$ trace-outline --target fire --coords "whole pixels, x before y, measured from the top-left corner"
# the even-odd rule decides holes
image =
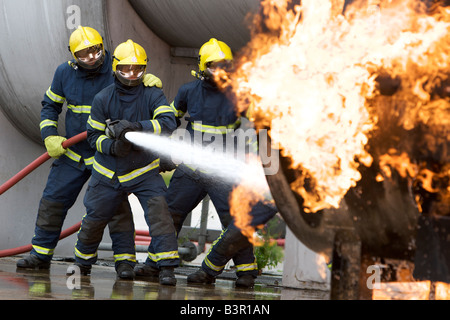
[[[254,191],[248,186],[241,184],[235,188],[231,194],[230,203],[230,213],[234,218],[234,222],[240,229],[243,235],[247,237],[252,244],[257,245],[262,245],[262,241],[256,236],[255,232],[257,228],[250,225],[251,221],[251,215],[249,214],[253,206],[260,200],[264,200],[261,195]]]
[[[403,174],[423,182],[423,187],[432,192],[438,192],[431,182],[436,173],[448,177],[448,171],[434,171],[419,163],[408,150],[395,157],[387,153],[379,157],[368,146],[376,132],[386,130],[382,110],[376,107],[381,105],[379,76],[386,75],[401,82],[396,98],[385,98],[399,103],[390,113],[396,111],[397,126],[409,131],[420,126],[440,128],[439,136],[431,139],[442,139],[441,144],[449,142],[449,99],[435,100],[431,94],[432,88],[448,77],[450,42],[450,10],[436,7],[433,13],[426,11],[422,2],[410,0],[396,1],[356,1],[344,7],[344,1],[318,0],[302,0],[300,5],[293,5],[287,0],[263,0],[261,4],[261,13],[253,21],[252,39],[240,53],[235,62],[235,68],[223,86],[231,87],[241,112],[253,104],[253,118],[257,128],[269,128],[273,146],[280,149],[282,155],[291,159],[291,166],[300,173],[290,187],[304,199],[304,210],[309,213],[328,208],[338,208],[343,197],[361,178],[359,165],[371,166],[377,160],[385,175],[388,167],[393,166]],[[402,161],[402,165],[395,165],[392,161]],[[377,179],[382,179],[381,172]]]

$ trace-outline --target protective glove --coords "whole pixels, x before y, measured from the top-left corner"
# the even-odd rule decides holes
[[[111,128],[110,129],[115,132],[114,133],[114,137],[119,140],[123,140],[123,141],[127,142],[129,141],[125,139],[125,134],[130,131],[142,131],[142,125],[138,122],[130,122],[126,120],[120,120],[120,121]]]
[[[56,159],[57,159],[62,155],[66,153],[67,151],[66,149],[62,147],[62,144],[67,138],[60,136],[52,135],[44,139],[44,143],[46,148],[49,155],[50,156]]]
[[[132,147],[131,143],[125,141],[119,140],[114,140],[113,145],[112,143],[110,153],[114,156],[120,157],[124,157],[130,153]]]
[[[157,77],[151,74],[145,74],[143,78],[143,84],[148,87],[152,87],[155,86],[159,88],[162,88],[162,84],[161,80]]]

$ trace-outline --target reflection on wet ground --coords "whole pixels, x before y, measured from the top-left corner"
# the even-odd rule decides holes
[[[197,267],[181,267],[176,270],[177,285],[173,287],[160,285],[156,282],[140,280],[129,281],[116,279],[114,267],[107,263],[103,263],[93,266],[91,276],[82,276],[76,279],[66,275],[67,268],[73,264],[69,261],[52,261],[51,270],[30,270],[16,269],[16,261],[21,257],[8,257],[0,259],[0,300],[75,300],[79,299],[86,300],[107,300],[111,299],[130,300],[277,300],[301,300],[306,299],[329,300],[329,292],[314,290],[303,290],[286,288],[281,286],[281,275],[262,275],[257,279],[255,287],[251,289],[234,288],[234,272],[225,272],[221,278],[217,279],[215,285],[194,285],[186,283],[186,276],[197,269]]]

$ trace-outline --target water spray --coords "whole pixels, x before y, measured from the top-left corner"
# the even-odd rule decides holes
[[[125,135],[126,139],[135,144],[158,154],[163,157],[169,158],[176,164],[184,163],[191,168],[199,171],[204,174],[217,179],[217,182],[223,183],[238,184],[244,183],[260,193],[266,195],[271,198],[269,188],[266,181],[263,168],[261,163],[256,156],[231,153],[203,146],[202,144],[189,141],[180,141],[172,138],[141,132],[127,132]]]

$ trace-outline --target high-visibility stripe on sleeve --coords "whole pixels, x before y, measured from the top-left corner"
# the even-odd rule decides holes
[[[40,130],[41,130],[46,127],[51,126],[53,126],[57,128],[58,126],[58,122],[53,120],[47,119],[46,119],[40,122]]]
[[[157,108],[154,112],[153,119],[155,119],[159,114],[171,112],[172,113],[174,113],[174,110],[169,106],[165,106],[165,105]]]
[[[176,106],[175,108],[174,100],[170,105],[170,106],[175,114],[175,116],[179,118],[183,116],[184,116],[185,112],[181,111],[182,110],[177,110]]]
[[[50,86],[46,92],[47,97],[53,101],[57,103],[64,103],[66,99],[64,99],[66,98],[55,93],[51,90],[51,88]]]
[[[92,119],[90,115],[87,122],[92,128],[93,128],[97,130],[104,131],[105,131],[106,128],[106,124]]]
[[[154,134],[158,134],[157,135],[161,134],[161,127],[158,120],[150,120],[154,128]]]
[[[96,148],[99,152],[103,153],[102,146],[102,142],[107,139],[109,138],[105,135],[101,135],[96,141]]]

